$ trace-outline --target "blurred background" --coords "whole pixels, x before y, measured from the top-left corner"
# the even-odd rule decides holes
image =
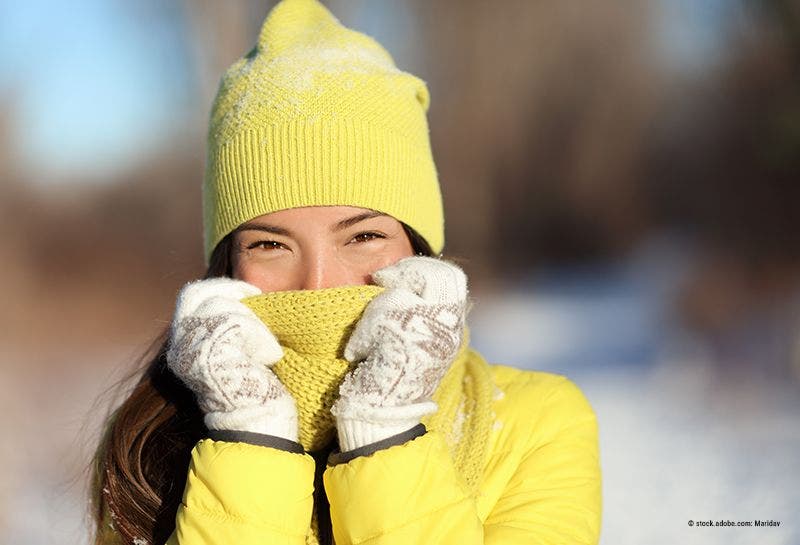
[[[796,0],[606,0],[602,1],[332,0],[325,2],[344,23],[378,38],[401,67],[426,79],[431,90],[430,129],[446,205],[447,255],[464,264],[477,302],[470,319],[475,345],[490,361],[567,375],[583,389],[599,416],[604,486],[603,544],[800,544],[800,204],[800,3]],[[85,470],[106,410],[120,400],[113,384],[130,373],[151,340],[167,325],[179,286],[202,275],[200,195],[207,115],[223,69],[251,48],[272,1],[5,0],[0,6],[0,281],[5,286],[0,315],[0,423],[5,437],[0,448],[0,535],[13,544],[86,543]],[[782,525],[768,528],[688,528],[687,520],[776,520]]]

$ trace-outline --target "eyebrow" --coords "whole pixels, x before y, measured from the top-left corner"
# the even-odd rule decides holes
[[[376,217],[388,216],[387,214],[376,211],[368,211],[342,220],[338,222],[331,228],[331,232],[337,232],[345,229],[362,221]]]
[[[330,231],[336,233],[360,222],[374,217],[387,216],[387,214],[376,211],[369,211],[344,219],[338,222],[331,227]],[[238,231],[255,230],[291,237],[293,232],[285,228],[265,223],[245,223],[235,230]]]

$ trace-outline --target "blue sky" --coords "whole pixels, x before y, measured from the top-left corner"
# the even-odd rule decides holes
[[[0,2],[0,95],[13,98],[15,110],[13,117],[19,138],[16,144],[22,163],[50,166],[53,171],[105,171],[132,162],[162,141],[176,117],[187,115],[189,64],[182,41],[179,14],[170,13],[168,4],[148,1],[126,3],[106,0],[84,0],[72,2],[23,0],[18,2]]]
[[[659,35],[656,39],[656,44],[663,54],[664,58],[675,68],[689,71],[701,69],[708,63],[724,55],[726,44],[726,32],[737,24],[742,16],[741,0],[659,0],[657,4],[661,14],[657,27]]]
[[[173,139],[182,119],[196,113],[195,95],[191,92],[192,76],[180,1],[153,0],[81,0],[68,2],[52,0],[0,0],[0,97],[12,97],[15,105],[13,116],[18,137],[15,143],[22,165],[46,178],[50,174],[88,172],[101,177],[106,172],[118,171]],[[738,0],[658,0],[664,9],[656,42],[670,61],[679,68],[694,69],[718,55],[723,44],[720,30],[729,23]],[[411,27],[405,11],[388,1],[371,4],[371,9],[362,9],[352,23],[370,34],[381,36],[400,59],[414,53],[412,47],[402,47],[402,38],[380,25],[392,20],[392,29]]]

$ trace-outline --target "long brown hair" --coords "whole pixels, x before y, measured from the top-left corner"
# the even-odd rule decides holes
[[[192,448],[206,433],[202,414],[196,403],[194,395],[168,368],[165,355],[169,342],[169,328],[166,328],[154,341],[141,360],[144,364],[134,376],[139,378],[130,394],[109,417],[94,457],[91,480],[91,506],[95,527],[94,545],[106,545],[120,542],[130,545],[144,541],[154,544],[165,543],[175,528],[175,517],[184,489]],[[211,256],[204,278],[232,276],[231,252],[233,245],[233,235],[227,235],[217,246]],[[416,255],[434,255],[427,242],[411,228],[402,224]]]

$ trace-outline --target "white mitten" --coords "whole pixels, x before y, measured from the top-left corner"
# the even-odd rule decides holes
[[[178,296],[171,332],[171,340],[166,356],[169,367],[195,394],[207,427],[214,430],[244,431],[271,435],[297,442],[298,437],[297,409],[294,400],[270,367],[283,357],[283,351],[274,335],[240,300],[261,293],[258,288],[245,282],[228,278],[214,278],[192,282],[183,287]]]
[[[357,368],[346,376],[339,389],[340,396],[331,410],[336,418],[340,448],[345,452],[385,439],[408,430],[419,424],[422,417],[437,410],[432,395],[457,354],[462,341],[467,307],[467,281],[464,272],[455,264],[436,258],[413,256],[401,260],[372,274],[374,281],[387,289],[368,304],[345,348],[345,358],[351,362],[360,362]]]

